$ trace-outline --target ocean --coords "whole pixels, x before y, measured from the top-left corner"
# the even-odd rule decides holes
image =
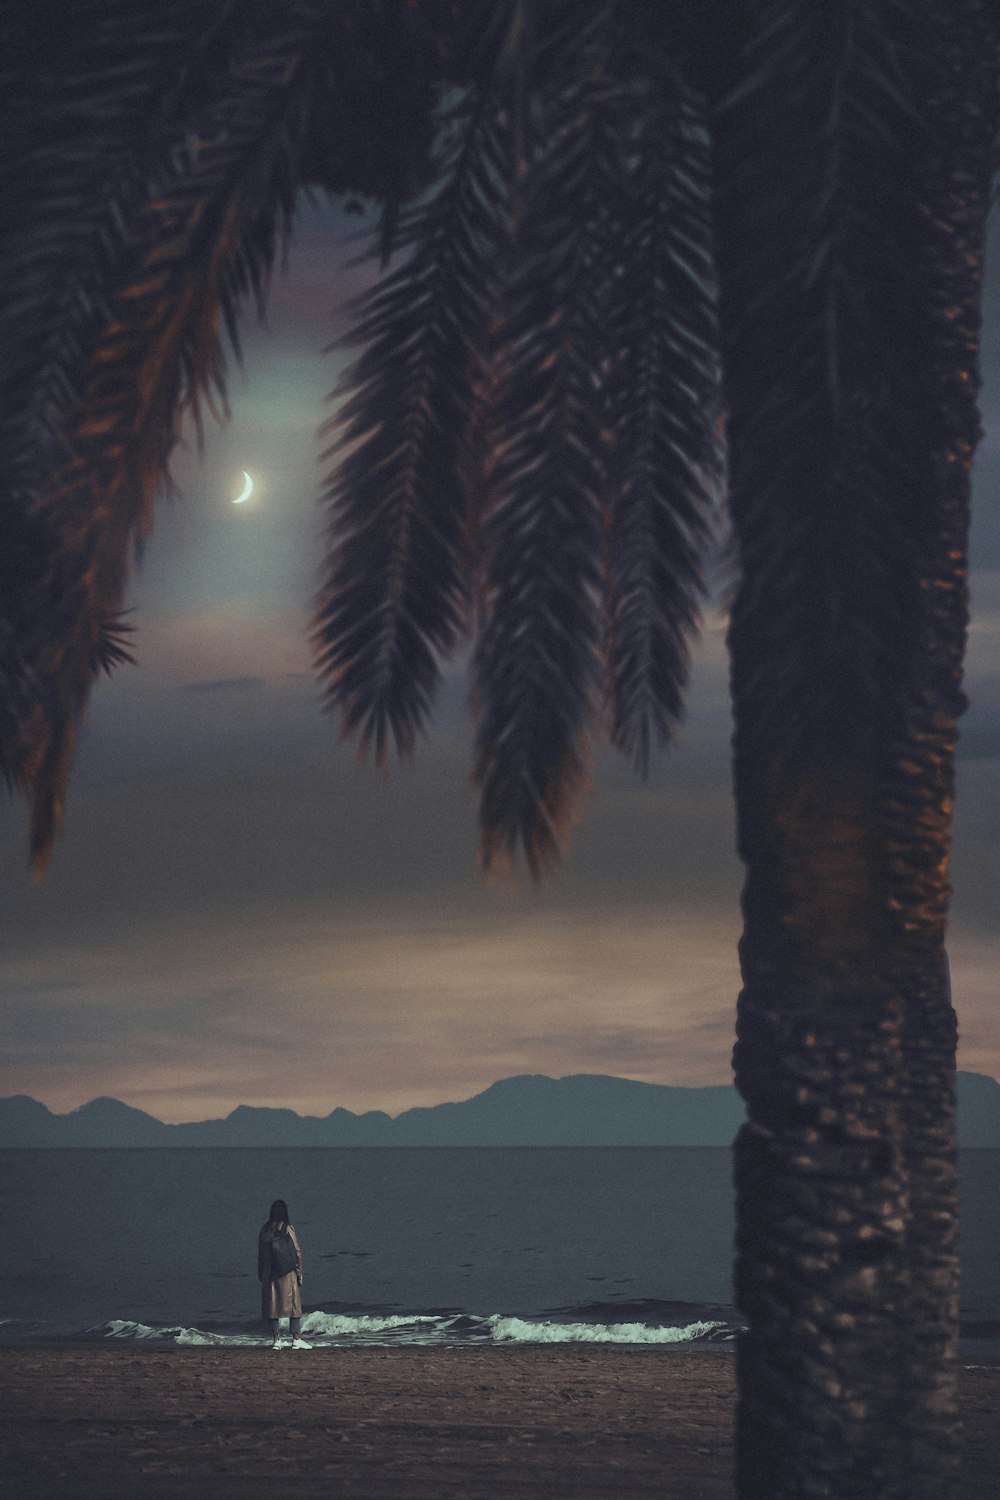
[[[601,1342],[697,1345],[731,1341],[741,1324],[729,1290],[733,1215],[729,1149],[724,1148],[537,1148],[0,1149],[0,1186],[7,1229],[0,1293],[0,1342],[78,1336],[226,1345],[263,1342],[256,1267],[256,1236],[273,1197],[285,1198],[304,1251],[303,1331],[313,1344]],[[962,1323],[966,1348],[1000,1354],[1000,1150],[962,1151]]]

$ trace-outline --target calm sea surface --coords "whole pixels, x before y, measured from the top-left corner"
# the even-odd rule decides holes
[[[259,1339],[256,1235],[273,1197],[285,1197],[303,1247],[305,1328],[313,1342],[437,1342],[577,1339],[682,1343],[730,1338],[740,1321],[731,1305],[730,1276],[733,1212],[728,1149],[662,1148],[0,1150],[0,1192],[17,1234],[8,1234],[0,1297],[0,1338],[9,1341],[98,1330],[110,1337],[171,1339],[176,1342],[247,1342]],[[1000,1151],[961,1152],[963,1199],[963,1325],[976,1342],[1000,1340]]]

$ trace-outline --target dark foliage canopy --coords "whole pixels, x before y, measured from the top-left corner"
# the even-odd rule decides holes
[[[817,8],[797,0],[769,0],[752,48],[719,19],[741,8],[677,1],[385,0],[83,0],[71,7],[41,2],[3,20],[0,283],[4,288],[0,380],[0,765],[32,805],[32,854],[42,867],[59,821],[78,726],[96,677],[130,658],[122,598],[184,415],[225,417],[227,361],[240,356],[239,321],[247,304],[262,309],[304,191],[380,204],[374,248],[387,270],[357,309],[355,355],[328,422],[327,559],[312,626],[316,662],[332,711],[375,760],[414,749],[448,656],[472,639],[483,860],[493,866],[522,848],[534,873],[552,863],[585,786],[591,738],[602,732],[643,770],[677,723],[719,505],[722,416],[713,221],[716,188],[710,144],[714,120],[748,114],[740,171],[757,172],[755,143],[785,107],[767,77],[820,78],[819,58],[838,59]],[[844,162],[831,147],[829,193],[804,198],[789,155],[787,183],[802,230],[786,235],[785,259],[815,258],[804,306],[781,310],[771,244],[751,234],[736,272],[802,328],[803,398],[836,423],[843,382],[820,357],[831,276],[846,308],[856,267],[838,255],[845,203],[878,205],[878,223],[851,207],[850,242],[876,256],[888,286],[899,249],[892,140],[908,117],[893,63],[899,47],[920,42],[897,0],[860,6],[872,41],[865,94],[847,101],[864,194],[842,194]],[[904,431],[869,459],[873,469],[899,462]],[[803,462],[808,455],[760,449],[760,465]],[[823,546],[838,547],[838,531],[814,509]],[[765,397],[761,433],[782,430]],[[808,116],[807,88],[792,103]]]
[[[183,415],[226,417],[226,360],[240,357],[239,319],[247,302],[261,310],[304,191],[375,200],[382,212],[374,250],[389,268],[357,310],[356,360],[338,391],[330,423],[327,566],[313,624],[317,666],[344,731],[378,759],[414,748],[448,654],[473,637],[484,858],[491,865],[523,845],[533,871],[552,861],[586,773],[588,739],[600,728],[643,769],[677,720],[717,496],[720,448],[704,95],[682,67],[685,45],[652,7],[296,0],[286,5],[230,0],[86,0],[68,12],[41,4],[5,23],[2,194],[11,211],[0,246],[5,302],[0,378],[0,520],[4,533],[0,634],[0,760],[8,780],[30,799],[34,860],[43,866],[59,821],[79,721],[96,677],[130,658],[122,601],[133,556],[141,550]]]

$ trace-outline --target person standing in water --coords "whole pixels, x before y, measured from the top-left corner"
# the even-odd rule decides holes
[[[279,1320],[288,1317],[291,1348],[306,1349],[311,1347],[300,1335],[302,1313],[301,1292],[303,1269],[301,1250],[296,1233],[289,1221],[289,1210],[284,1200],[278,1199],[271,1204],[268,1221],[261,1228],[258,1240],[258,1278],[261,1284],[262,1302],[262,1318],[270,1327],[273,1350],[283,1348],[279,1335]]]

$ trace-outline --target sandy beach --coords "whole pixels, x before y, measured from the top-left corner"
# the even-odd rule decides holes
[[[664,1500],[731,1500],[731,1427],[735,1389],[732,1353],[615,1347],[328,1349],[308,1352],[71,1343],[0,1349],[2,1468],[10,1494],[28,1497],[163,1497],[336,1496],[340,1500],[444,1500],[448,1497],[626,1497],[655,1495]],[[994,1494],[1000,1458],[1000,1364],[961,1371],[966,1451],[959,1500],[985,1500]]]

